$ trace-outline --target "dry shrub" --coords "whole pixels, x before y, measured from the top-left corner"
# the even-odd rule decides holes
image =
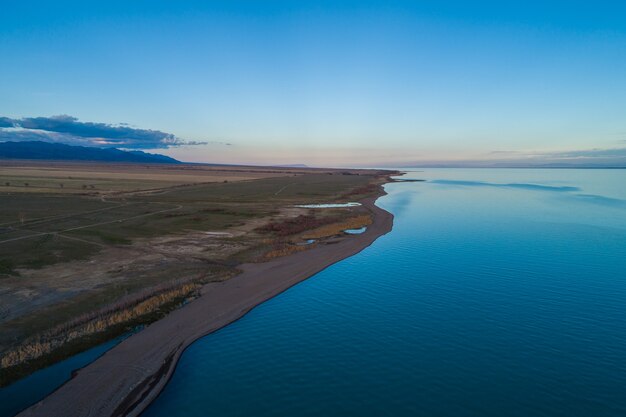
[[[373,193],[377,191],[379,187],[378,185],[374,184],[370,184],[363,186],[355,189],[343,195],[346,197],[357,195],[364,195]]]
[[[187,298],[195,294],[200,287],[198,283],[178,281],[168,285],[158,286],[135,295],[121,300],[92,313],[86,314],[52,329],[37,336],[32,337],[20,345],[5,352],[0,359],[0,368],[5,368],[17,365],[43,356],[71,341],[105,331],[112,326],[130,322],[158,310],[161,306],[178,299]]]
[[[287,245],[274,249],[266,253],[264,257],[267,259],[272,259],[289,255],[298,252],[302,251],[307,249],[306,246],[288,245]]]
[[[350,229],[357,229],[371,224],[372,220],[370,215],[361,215],[352,217],[343,221],[323,226],[307,233],[302,237],[306,239],[317,239],[337,235],[343,232],[343,230]]]
[[[264,226],[257,228],[256,231],[267,232],[272,232],[279,236],[285,236],[297,234],[307,230],[309,230],[338,221],[338,218],[334,217],[317,218],[317,217],[310,215],[300,215],[292,219],[288,219],[281,222],[271,222]]]

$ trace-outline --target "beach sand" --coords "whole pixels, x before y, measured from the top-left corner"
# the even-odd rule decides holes
[[[321,244],[311,249],[264,263],[245,264],[240,267],[242,273],[224,282],[208,284],[203,289],[200,297],[125,340],[92,363],[77,372],[75,376],[49,396],[22,412],[19,416],[69,417],[76,416],[137,416],[157,397],[173,373],[177,362],[186,347],[198,339],[227,325],[240,318],[256,306],[331,265],[364,249],[392,229],[393,215],[374,205],[376,198],[368,198],[360,202],[373,213],[374,221],[363,234],[345,237],[332,244]]]

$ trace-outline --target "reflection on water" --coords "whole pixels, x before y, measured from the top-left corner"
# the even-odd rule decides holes
[[[79,369],[92,362],[125,338],[128,334],[83,352],[56,364],[41,370],[4,388],[0,389],[0,416],[12,416],[31,405],[39,401],[70,379],[73,371]]]
[[[386,186],[387,193],[378,203],[395,215],[393,231],[360,253],[330,267],[257,308],[237,322],[196,342],[186,351],[165,391],[147,411],[146,416],[320,416],[543,416],[626,416],[626,209],[618,205],[590,204],[576,193],[626,200],[626,170],[585,170],[433,169],[406,176],[430,180],[423,183],[394,183]],[[470,186],[459,182],[499,184],[530,184],[534,186]]]
[[[479,181],[444,180],[433,180],[432,183],[449,185],[470,186],[504,187],[513,188],[542,191],[549,191],[564,192],[579,191],[581,188],[570,186],[553,186],[537,184],[517,183],[494,183]]]
[[[439,184],[463,186],[502,187],[515,188],[540,191],[557,192],[564,192],[571,193],[577,191],[581,191],[580,187],[566,186],[552,186],[536,184],[512,183],[504,183],[506,184],[475,181],[443,180],[433,180],[432,183]],[[570,195],[576,198],[583,199],[588,202],[592,203],[617,206],[626,206],[626,200],[608,197],[600,195],[589,194],[573,193]]]

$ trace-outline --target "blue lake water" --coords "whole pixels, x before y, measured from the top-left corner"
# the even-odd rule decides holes
[[[395,214],[394,230],[364,251],[329,268],[253,310],[241,320],[196,342],[186,350],[169,384],[144,416],[308,416],[331,415],[384,416],[626,416],[626,170],[589,170],[429,169],[402,177],[428,179],[425,183],[398,183],[386,185],[389,195],[379,200],[379,205]]]
[[[377,203],[395,215],[394,230],[358,255],[340,262],[253,310],[241,320],[196,342],[185,352],[170,383],[145,416],[303,416],[332,415],[391,416],[626,416],[626,170],[430,169],[402,177],[428,179],[428,183],[398,183],[385,186],[389,194]],[[0,416],[9,416],[44,397],[68,379],[72,370],[86,365],[115,344],[117,339],[38,372],[0,391]]]
[[[5,417],[13,416],[22,410],[36,403],[51,393],[70,379],[73,371],[81,368],[92,362],[118,343],[128,335],[124,335],[108,342],[95,347],[34,373],[4,388],[0,388],[0,416]]]

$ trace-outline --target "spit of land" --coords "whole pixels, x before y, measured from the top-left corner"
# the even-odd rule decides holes
[[[0,384],[7,384],[36,370],[142,325],[159,320],[202,294],[206,286],[228,280],[256,264],[260,268],[281,258],[311,250],[319,252],[324,247],[347,239],[364,240],[372,237],[348,237],[342,230],[371,225],[375,216],[371,205],[309,210],[296,205],[363,201],[381,194],[381,184],[389,180],[390,171],[160,164],[114,164],[0,161],[0,365],[2,369]]]

